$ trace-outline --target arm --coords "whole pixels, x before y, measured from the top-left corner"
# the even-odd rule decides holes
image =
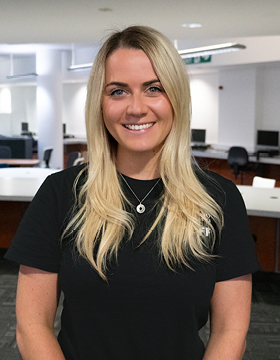
[[[246,348],[246,335],[249,327],[251,304],[251,275],[247,275],[229,280],[216,283],[211,303],[210,333],[210,337],[203,360],[241,360]]]
[[[53,359],[60,360],[66,360],[54,335],[53,328],[59,295],[58,282],[58,274],[52,273],[21,265],[20,267],[17,292],[16,308],[17,322],[17,340],[19,349],[23,359],[33,360],[49,360]]]

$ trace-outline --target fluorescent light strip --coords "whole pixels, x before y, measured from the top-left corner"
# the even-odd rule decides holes
[[[199,56],[203,56],[210,55],[227,52],[238,51],[246,48],[245,46],[240,44],[234,43],[224,43],[226,44],[221,44],[217,45],[209,46],[202,47],[190,49],[180,50],[178,52],[181,56],[183,59],[188,58]]]
[[[181,25],[183,26],[181,27],[190,28],[198,28],[202,27],[202,25],[198,23],[186,23]]]
[[[26,78],[35,77],[39,75],[36,73],[26,73],[28,74],[23,74],[13,75],[7,76],[7,79],[13,79]]]
[[[80,70],[84,70],[88,69],[92,67],[93,63],[86,63],[88,64],[73,65],[69,66],[68,69],[70,71]]]

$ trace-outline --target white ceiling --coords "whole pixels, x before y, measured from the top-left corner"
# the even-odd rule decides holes
[[[183,40],[261,36],[280,35],[280,0],[1,0],[0,9],[0,44],[41,43],[95,43],[101,40],[111,29],[124,27],[131,24],[139,24],[151,26],[163,32],[172,40]],[[190,29],[182,27],[182,23],[198,23],[203,24],[201,28]]]

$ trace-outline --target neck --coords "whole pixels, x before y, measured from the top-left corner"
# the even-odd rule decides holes
[[[154,179],[160,177],[159,164],[159,153],[131,153],[126,150],[124,154],[122,151],[117,151],[117,167],[118,171],[125,175],[135,179],[144,180],[149,180]]]

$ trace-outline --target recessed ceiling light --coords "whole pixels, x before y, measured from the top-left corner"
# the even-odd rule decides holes
[[[187,28],[197,28],[202,27],[202,25],[198,23],[186,23],[181,25],[184,27]]]
[[[110,8],[99,8],[98,10],[102,12],[108,12],[113,10]]]

